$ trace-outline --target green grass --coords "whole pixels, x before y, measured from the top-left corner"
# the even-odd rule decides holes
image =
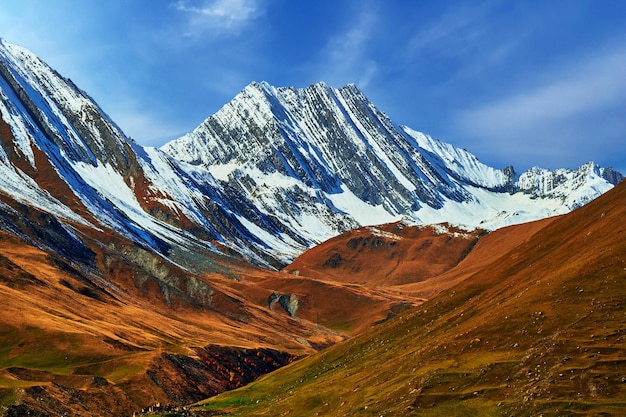
[[[110,361],[113,357],[89,350],[89,347],[79,335],[68,333],[48,333],[41,329],[30,327],[20,331],[13,330],[0,334],[0,369],[14,367],[50,372],[59,375],[71,375],[80,367]]]
[[[498,404],[489,404],[482,400],[462,400],[454,399],[449,401],[441,403],[429,410],[420,411],[414,408],[406,411],[410,412],[412,416],[445,417],[485,417],[502,416],[502,409],[496,405]]]
[[[332,330],[337,331],[348,333],[351,331],[351,324],[348,322],[327,322],[325,323],[319,323],[323,326]]]
[[[17,387],[13,388],[0,388],[0,406],[8,407],[14,404],[18,401],[19,397]]]
[[[116,384],[127,379],[146,371],[145,370],[145,365],[138,363],[126,363],[126,361],[120,362],[116,362],[114,369],[102,375],[111,381]]]
[[[36,380],[29,381],[14,379],[12,378],[0,377],[0,389],[7,389],[12,390],[18,388],[25,388],[44,384],[49,383],[46,381],[34,381]]]

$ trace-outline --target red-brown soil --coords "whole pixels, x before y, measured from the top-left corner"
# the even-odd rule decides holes
[[[439,293],[426,302],[373,329],[273,373],[246,387],[220,395],[197,407],[199,411],[236,416],[297,415],[429,415],[610,416],[626,415],[626,323],[624,319],[626,298],[626,185],[625,181],[614,189],[585,206],[567,215],[531,224],[502,229],[482,238],[470,255],[449,271],[443,291],[433,285],[427,290]]]
[[[338,282],[355,283],[376,287],[381,287],[426,281],[447,271],[464,259],[485,232],[480,230],[470,232],[447,225],[433,226],[407,226],[401,222],[375,227],[366,227],[354,230],[331,239],[309,250],[296,259],[285,271],[322,279],[331,279]]]
[[[313,323],[295,319],[233,296],[210,283],[212,290],[210,306],[194,305],[190,294],[171,295],[168,304],[157,281],[146,280],[144,286],[126,291],[134,282],[131,277],[146,273],[129,262],[122,268],[120,260],[106,262],[115,270],[112,283],[86,279],[85,275],[34,247],[24,244],[14,237],[0,232],[0,300],[3,310],[0,328],[0,405],[5,410],[48,410],[45,415],[97,415],[120,415],[156,403],[185,403],[238,386],[299,356],[342,339],[341,335],[319,328]],[[222,346],[232,346],[232,353],[241,360],[217,368],[209,366],[206,359],[220,350]],[[194,383],[193,375],[208,381],[203,389]],[[168,278],[183,280],[171,270]]]
[[[99,232],[73,224],[87,246],[67,247],[68,242],[56,242],[74,261],[36,247],[15,236],[0,231],[0,303],[3,307],[0,329],[0,413],[42,412],[46,415],[118,415],[131,413],[152,404],[185,404],[241,385],[276,367],[335,343],[397,313],[406,305],[398,296],[360,286],[344,286],[255,268],[238,259],[207,253],[196,253],[206,262],[219,266],[220,273],[194,273],[185,270],[111,232]],[[22,229],[33,233],[31,238],[52,246],[63,231],[50,217],[5,198],[5,202],[23,213],[18,220],[31,226]],[[299,302],[294,318],[277,304],[270,310],[269,297],[275,294],[290,294]],[[223,361],[218,354],[226,349],[234,360]]]
[[[558,217],[553,217],[537,221],[506,227],[489,234],[482,235],[470,252],[457,264],[442,272],[433,279],[399,285],[394,287],[397,291],[419,297],[431,298],[436,294],[469,277],[481,269],[492,263],[504,254],[530,239],[539,231],[556,219]]]

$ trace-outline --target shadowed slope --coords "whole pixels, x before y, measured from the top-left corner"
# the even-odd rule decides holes
[[[626,298],[626,182],[589,205],[547,224],[527,241],[498,257],[463,281],[416,308],[366,333],[272,374],[247,387],[208,400],[204,408],[227,411],[234,415],[504,415],[622,415],[626,410],[626,373],[626,325],[623,318]]]
[[[61,224],[45,213],[10,200],[0,201],[0,223],[10,231],[19,227],[20,237],[0,231],[0,305],[4,306],[0,325],[0,414],[17,415],[40,412],[46,415],[118,415],[138,410],[151,404],[184,404],[237,387],[304,354],[308,354],[345,338],[344,331],[360,331],[397,310],[402,303],[397,296],[357,286],[343,286],[294,277],[253,267],[243,261],[213,253],[180,251],[176,257],[190,256],[199,271],[185,270],[118,235],[77,225]],[[291,295],[301,301],[292,318],[278,307],[271,309],[268,303],[271,294]],[[321,326],[316,322],[341,331],[337,332]]]

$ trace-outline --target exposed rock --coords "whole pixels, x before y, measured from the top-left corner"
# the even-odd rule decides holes
[[[268,304],[270,309],[274,311],[275,304],[278,302],[280,306],[284,309],[287,314],[292,317],[296,317],[296,314],[299,306],[299,302],[298,297],[294,294],[284,294],[272,293],[268,299]]]

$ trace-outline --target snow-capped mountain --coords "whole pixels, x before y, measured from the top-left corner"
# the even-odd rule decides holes
[[[142,147],[126,137],[121,130],[89,96],[26,49],[0,40],[0,223],[14,234],[26,236],[25,228],[14,220],[35,210],[46,215],[37,221],[42,229],[53,219],[63,239],[79,242],[89,230],[112,236],[122,236],[143,248],[185,265],[197,250],[229,253],[233,250],[256,263],[278,267],[320,241],[357,226],[385,223],[402,218],[424,223],[448,222],[473,226],[494,227],[566,212],[596,197],[621,179],[621,175],[590,163],[578,169],[550,172],[537,168],[517,176],[511,167],[500,171],[482,164],[470,153],[393,123],[352,84],[338,90],[319,83],[306,89],[276,88],[264,83],[250,85],[194,131],[158,149]],[[38,245],[61,249],[66,242],[54,242],[29,234]]]
[[[0,212],[4,224],[12,224],[15,213],[33,208],[58,219],[71,236],[80,236],[79,228],[118,233],[142,247],[169,257],[183,249],[192,250],[199,248],[213,250],[222,245],[241,252],[255,262],[272,262],[268,247],[249,225],[255,224],[269,234],[281,234],[280,225],[256,208],[246,199],[241,199],[217,182],[209,172],[177,161],[155,148],[144,148],[129,140],[88,95],[57,73],[28,50],[0,40],[0,184]]]
[[[210,171],[221,183],[232,187],[248,199],[261,211],[275,218],[292,230],[296,230],[309,242],[314,243],[357,225],[379,224],[406,218],[419,223],[447,222],[474,227],[494,228],[567,212],[589,201],[609,189],[622,178],[619,173],[588,163],[575,170],[560,169],[553,171],[535,168],[518,175],[512,167],[497,169],[485,165],[469,152],[394,123],[371,103],[354,84],[338,89],[319,83],[305,89],[277,88],[264,83],[251,83],[230,102],[190,133],[165,145],[162,150],[179,160]]]

